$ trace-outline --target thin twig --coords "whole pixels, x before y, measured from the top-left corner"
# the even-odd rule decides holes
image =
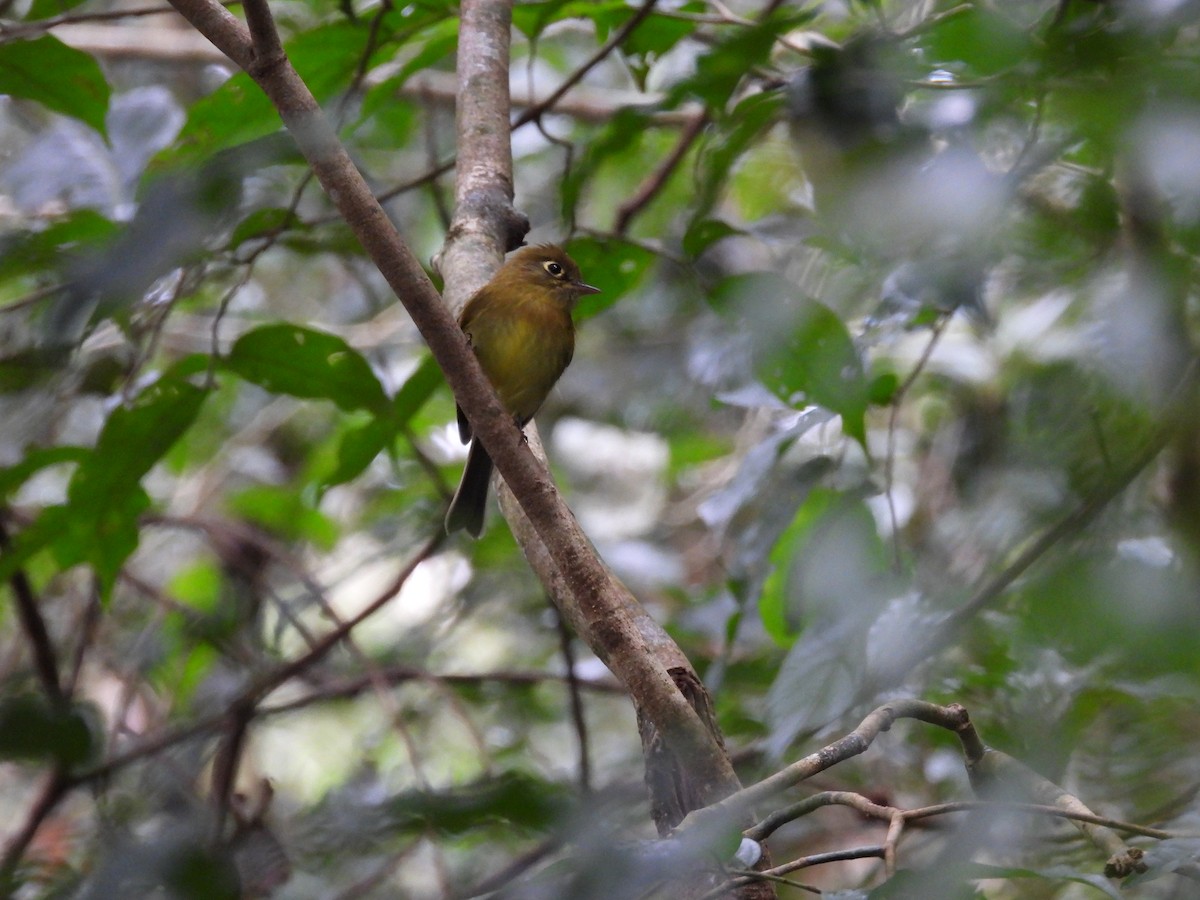
[[[101,609],[100,590],[97,577],[93,576],[88,589],[88,598],[79,623],[74,630],[78,637],[69,672],[64,687],[64,695],[69,698],[73,697],[77,688],[86,657],[95,637]]]
[[[547,600],[553,613],[560,641],[560,647],[566,669],[566,680],[572,718],[577,737],[579,757],[579,770],[578,775],[581,791],[585,796],[591,792],[591,773],[588,732],[580,685],[577,675],[572,641],[573,637],[563,617],[554,602]]]
[[[896,390],[891,400],[887,434],[887,444],[884,463],[884,494],[887,503],[892,533],[894,564],[896,571],[900,571],[902,565],[899,529],[893,494],[895,451],[895,439],[900,408],[908,392],[929,361],[953,314],[945,314],[932,326],[930,338],[917,361],[903,383]]]
[[[461,673],[439,674],[405,665],[382,667],[379,674],[388,685],[395,685],[410,682],[423,682],[433,684],[476,686],[495,683],[528,686],[551,682],[567,682],[567,676],[535,671],[500,671],[474,674]],[[365,675],[324,684],[301,697],[271,705],[262,706],[259,710],[261,716],[284,714],[331,700],[352,698],[372,687],[371,678]],[[615,681],[595,681],[575,677],[576,688],[609,694],[625,693]]]
[[[24,570],[18,567],[8,579],[15,598],[17,615],[28,642],[32,654],[34,666],[46,697],[52,706],[62,708],[67,701],[60,680],[56,652],[31,584]],[[0,553],[12,551],[12,544],[2,518],[0,518]]]
[[[557,104],[559,100],[593,68],[619,47],[648,16],[653,10],[657,0],[646,0],[622,26],[610,35],[609,39],[547,97],[541,102],[528,108],[513,121],[514,129],[535,120]]]
[[[882,858],[885,852],[883,846],[867,846],[810,855],[764,871],[740,875],[727,881],[701,896],[699,900],[714,900],[728,896],[730,890],[759,881],[777,878],[800,869],[836,862],[867,858]]]
[[[635,194],[619,207],[612,230],[618,235],[623,235],[634,218],[644,210],[663,189],[709,121],[707,114],[701,114],[686,126],[670,153],[644,181]]]

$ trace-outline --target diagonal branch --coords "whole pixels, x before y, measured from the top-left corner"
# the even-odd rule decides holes
[[[506,482],[513,490],[564,583],[579,603],[580,633],[591,646],[600,647],[610,667],[622,680],[645,715],[659,726],[666,741],[687,764],[706,774],[711,785],[737,783],[728,758],[676,687],[668,672],[614,600],[625,592],[597,557],[572,515],[561,501],[545,466],[535,459],[492,389],[457,325],[416,258],[394,228],[309,91],[287,60],[258,59],[248,29],[213,0],[172,0],[177,10],[254,78],[273,103],[325,191],[414,321]],[[265,0],[256,0],[257,14],[266,10]]]

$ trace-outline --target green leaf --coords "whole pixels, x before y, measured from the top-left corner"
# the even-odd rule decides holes
[[[751,272],[722,279],[707,296],[710,303],[716,310],[747,319],[755,333],[759,377],[768,388],[790,405],[805,403],[817,404],[841,416],[844,432],[865,445],[865,414],[871,394],[857,348],[844,324],[831,309],[809,298],[797,296],[797,287],[771,272]]]
[[[734,29],[730,34],[697,60],[695,73],[675,86],[670,92],[668,102],[674,106],[689,94],[702,100],[713,110],[723,109],[744,77],[755,65],[768,63],[774,43],[778,35],[811,18],[813,13],[803,13],[769,17],[766,21],[748,27]]]
[[[720,127],[710,132],[713,136],[702,148],[698,164],[700,191],[695,201],[697,216],[706,214],[729,187],[731,176],[740,157],[759,143],[761,135],[777,118],[783,99],[778,92],[753,94],[740,101],[732,112],[718,121]]]
[[[44,229],[14,232],[0,239],[0,280],[30,274],[38,274],[59,264],[67,253],[83,246],[95,246],[114,236],[120,230],[115,223],[93,210],[79,209],[53,222]]]
[[[637,107],[625,107],[618,110],[599,133],[593,136],[582,157],[562,181],[562,207],[565,219],[573,219],[572,212],[579,205],[585,183],[594,176],[603,164],[614,156],[637,151],[648,129],[652,126],[650,110]]]
[[[602,3],[591,0],[545,0],[545,2],[521,3],[513,7],[513,25],[532,41],[549,25],[563,20],[583,18],[590,19],[596,24],[598,40],[605,40],[610,29],[618,26],[634,13],[624,0],[608,0]]]
[[[431,355],[427,355],[397,393],[392,402],[391,421],[396,429],[404,428],[423,407],[433,394],[444,382],[440,367]]]
[[[375,417],[365,423],[347,429],[342,435],[338,445],[335,464],[331,472],[317,479],[318,490],[322,492],[329,487],[349,482],[360,475],[371,463],[378,454],[390,446],[399,431],[405,427],[444,382],[441,370],[432,356],[427,355],[392,400],[390,413],[385,417]]]
[[[150,506],[150,500],[139,484],[143,476],[163,457],[195,420],[207,392],[182,380],[164,377],[143,391],[130,406],[117,407],[106,422],[92,452],[82,459],[67,488],[67,505],[45,509],[20,546],[25,547],[24,557],[49,544],[58,563],[63,568],[86,562],[94,567],[104,592],[110,590],[123,563],[139,544],[138,516]]]
[[[793,329],[789,338],[768,360],[762,373],[765,384],[786,402],[795,404],[801,396],[806,402],[820,405],[842,416],[844,431],[865,447],[865,415],[871,391],[865,379],[861,359],[845,326],[833,311],[814,300],[800,299],[794,307]]]
[[[93,568],[105,596],[110,592],[124,563],[137,548],[140,538],[139,517],[151,507],[150,498],[140,486],[135,484],[128,490],[114,494],[104,507],[83,509],[74,504],[52,508],[58,514],[48,520],[48,524],[57,522],[49,548],[62,571],[85,562]]]
[[[695,258],[701,255],[708,248],[719,241],[731,236],[744,234],[745,232],[719,219],[700,219],[691,223],[682,241],[683,250],[690,257]]]
[[[281,123],[274,107],[262,91],[245,72],[237,72],[213,92],[197,101],[189,108],[188,117],[174,145],[161,153],[154,161],[154,167],[194,166],[221,150],[249,142],[279,130]]]
[[[451,17],[435,23],[419,32],[417,37],[407,43],[418,44],[419,48],[414,55],[403,64],[398,72],[369,89],[363,99],[361,118],[366,119],[376,116],[384,109],[398,102],[397,92],[413,75],[453,58],[457,50],[459,27],[458,17]]]
[[[545,831],[552,827],[570,808],[570,794],[559,784],[516,773],[505,773],[499,776],[485,778],[470,784],[439,792],[409,791],[398,795],[389,801],[388,808],[398,827],[422,830],[431,828],[457,834],[478,828],[483,824],[501,822],[508,826]]]
[[[979,7],[971,7],[958,14],[946,17],[930,30],[924,41],[924,55],[932,64],[953,68],[964,68],[971,74],[977,76],[989,76],[1013,68],[1029,55],[1030,45],[1027,35],[1003,16]]]
[[[675,47],[680,41],[694,33],[699,25],[696,21],[674,16],[668,16],[655,11],[629,37],[620,47],[621,52],[627,55],[634,55],[653,58],[660,57]],[[706,10],[705,4],[700,2],[689,2],[676,7],[674,11],[685,14],[703,14]],[[635,14],[637,10],[630,10],[628,18]]]
[[[285,323],[258,327],[239,338],[223,362],[225,368],[271,392],[309,399],[328,399],[346,411],[363,409],[386,415],[388,402],[385,392],[365,359],[341,338],[334,335]]]
[[[236,249],[249,240],[273,237],[290,224],[294,225],[298,224],[292,211],[278,207],[268,207],[255,210],[243,219],[235,228],[230,240],[230,249]]]
[[[981,898],[972,883],[986,879],[1018,879],[1041,882],[1048,891],[1056,881],[1069,881],[1094,888],[1101,895],[1117,900],[1125,896],[1103,875],[1082,872],[1065,866],[1059,866],[1037,869],[970,862],[955,862],[924,870],[902,870],[886,883],[871,891],[870,900],[899,900],[916,896],[945,898],[949,900]]]
[[[773,752],[782,752],[800,732],[826,724],[846,711],[871,673],[868,634],[899,589],[889,574],[889,558],[870,510],[857,494],[817,487],[810,491],[794,520],[771,551],[772,571],[765,583],[760,608],[764,626],[774,639],[786,645],[795,639],[767,697]]]
[[[0,498],[7,498],[35,473],[47,467],[69,463],[78,463],[89,456],[91,452],[88,448],[69,446],[29,449],[21,461],[11,466],[0,468]]]
[[[770,553],[771,574],[765,580],[759,604],[759,611],[765,630],[780,646],[790,646],[801,629],[803,602],[799,599],[800,590],[793,582],[793,577],[798,574],[791,561],[801,552],[812,536],[813,527],[838,501],[838,493],[825,489],[814,489],[801,507],[792,523],[780,538]]]
[[[645,248],[615,239],[585,238],[569,242],[566,250],[579,265],[584,281],[600,289],[600,293],[584,297],[576,307],[574,315],[578,321],[585,320],[610,307],[642,280],[655,259],[655,255]]]
[[[1122,674],[1147,680],[1188,675],[1193,679],[1200,678],[1200,660],[1194,652],[1194,636],[1200,620],[1191,598],[1191,579],[1182,572],[1137,555],[1150,551],[1131,548],[1116,557],[1107,553],[1081,554],[1033,574],[1021,590],[1020,623],[1031,646],[1052,645],[1068,660],[1082,666],[1103,656],[1118,660]],[[1137,604],[1127,602],[1128,597],[1137,597]]]
[[[896,374],[891,372],[885,372],[872,379],[869,385],[868,391],[870,403],[877,406],[886,406],[892,403],[899,388],[899,380]]]
[[[278,131],[282,124],[274,106],[254,81],[244,72],[239,72],[189,108],[188,117],[174,145],[156,158],[156,166],[192,165],[209,158],[218,151],[247,143]],[[300,33],[284,46],[290,61],[319,102],[326,102],[347,86],[357,70],[366,46],[368,29],[361,23],[338,22]]]
[[[288,486],[259,485],[244,490],[230,498],[229,505],[232,512],[248,520],[259,524],[284,539],[309,541],[319,548],[327,550],[334,546],[338,537],[338,530],[333,521],[319,511],[306,504],[298,491]]]
[[[79,766],[95,758],[99,747],[97,736],[97,715],[89,708],[74,706],[64,709],[58,709],[50,705],[43,697],[30,694],[15,694],[0,699],[0,759],[13,760],[51,760],[68,767]]]
[[[110,88],[99,65],[91,56],[64,44],[56,38],[46,35],[29,41],[14,41],[0,45],[0,93],[38,102],[50,110],[78,119],[104,135]]]
[[[136,488],[142,478],[166,453],[194,421],[206,395],[205,391],[182,380],[163,378],[142,391],[130,406],[118,406],[110,415],[90,456],[81,463],[68,487],[68,502],[75,511],[84,516],[94,515]]]
[[[110,591],[118,572],[139,541],[137,517],[149,507],[149,499],[140,486],[141,479],[193,423],[206,392],[181,380],[165,377],[143,391],[129,407],[122,406],[113,411],[102,430],[94,449],[81,455],[71,447],[43,457],[54,461],[79,460],[78,466],[67,488],[67,504],[45,508],[33,524],[16,535],[13,546],[0,563],[0,578],[6,578],[35,553],[50,547],[59,566],[65,569],[83,562],[93,565],[104,593]]]
[[[318,489],[322,492],[330,487],[346,483],[359,476],[394,439],[396,431],[391,422],[380,418],[373,418],[366,423],[346,430],[342,435],[337,450],[336,464],[332,472],[318,479]]]
[[[35,21],[63,14],[87,1],[85,0],[33,0],[29,10],[25,17],[26,21]]]

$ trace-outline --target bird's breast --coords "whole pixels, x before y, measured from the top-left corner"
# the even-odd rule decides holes
[[[508,304],[488,304],[463,324],[482,367],[495,387],[505,407],[521,422],[532,418],[570,361],[574,346],[574,328],[568,311],[558,303],[518,302]]]

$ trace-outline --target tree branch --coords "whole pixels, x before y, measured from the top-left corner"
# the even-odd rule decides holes
[[[566,585],[579,604],[580,633],[626,685],[645,715],[656,723],[681,760],[707,774],[711,787],[737,784],[727,756],[674,685],[671,677],[617,601],[625,592],[597,558],[572,515],[562,503],[546,469],[534,457],[497,398],[458,327],[415,257],[396,231],[326,120],[313,96],[285,58],[281,64],[258,70],[248,30],[213,0],[173,0],[175,8],[249,73],[272,101],[330,199],[412,317],[505,481],[510,485]]]

